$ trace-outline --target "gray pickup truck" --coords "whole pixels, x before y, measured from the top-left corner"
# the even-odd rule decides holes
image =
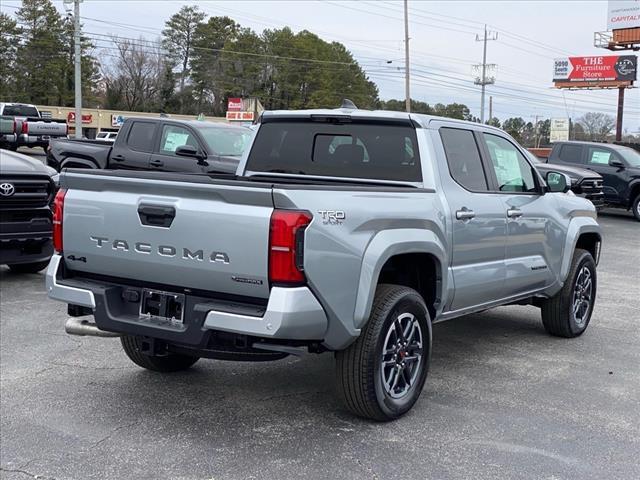
[[[68,303],[67,333],[100,336],[120,336],[125,353],[139,366],[161,372],[184,370],[201,358],[240,360],[268,360],[305,352],[335,352],[337,389],[348,408],[357,415],[378,420],[395,419],[413,407],[425,383],[432,349],[432,324],[501,305],[526,304],[541,308],[543,326],[552,335],[572,338],[585,332],[596,300],[596,269],[602,238],[594,206],[585,199],[566,195],[571,183],[565,174],[549,171],[544,180],[529,162],[520,146],[502,130],[479,124],[422,115],[339,109],[264,113],[252,143],[241,160],[235,177],[151,172],[68,170],[62,174],[54,211],[55,254],[46,273],[49,297]]]
[[[65,120],[52,119],[43,117],[35,105],[12,103],[0,103],[0,115],[6,120],[12,121],[13,125],[13,131],[4,133],[0,138],[0,144],[13,151],[22,146],[31,147],[41,147],[46,151],[51,139],[68,137],[68,126]]]

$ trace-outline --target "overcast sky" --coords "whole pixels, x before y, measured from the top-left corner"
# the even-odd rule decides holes
[[[613,53],[593,46],[594,32],[606,30],[607,2],[592,0],[568,1],[551,0],[545,1],[441,1],[409,0],[411,64],[414,75],[412,82],[412,98],[430,103],[466,103],[475,116],[480,116],[480,87],[473,85],[472,65],[482,61],[482,42],[476,42],[476,34],[482,35],[484,22],[498,39],[488,43],[487,63],[497,63],[496,84],[487,88],[488,95],[492,95],[494,116],[502,119],[517,115],[531,121],[536,114],[544,118],[569,116],[575,119],[588,111],[601,111],[615,116],[618,91],[559,91],[552,88],[553,58],[572,55],[600,55]],[[209,15],[228,15],[242,25],[257,30],[290,26],[295,32],[306,28],[326,40],[340,41],[351,51],[379,88],[381,99],[404,98],[404,43],[403,5],[401,0],[381,0],[231,1],[83,0],[81,11],[85,32],[114,34],[130,37],[157,37],[168,18],[185,4],[196,4]],[[627,89],[624,128],[630,132],[640,133],[640,92]],[[2,0],[0,10],[15,13],[11,6],[20,6],[18,1]],[[96,20],[129,24],[133,27],[107,25]],[[62,0],[54,2],[60,10],[64,9]]]

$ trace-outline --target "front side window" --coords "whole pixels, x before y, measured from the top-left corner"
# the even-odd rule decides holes
[[[216,154],[222,156],[227,156],[238,157],[242,156],[251,139],[251,131],[247,129],[238,129],[215,127],[203,127],[198,129],[212,151]]]
[[[483,135],[497,179],[499,192],[527,192],[532,193],[537,192],[537,187],[534,174],[533,169],[520,152],[512,143],[501,137],[494,135],[485,133]]]
[[[610,160],[614,157],[612,152],[608,150],[600,148],[589,148],[587,159],[588,163],[592,165],[608,165]]]
[[[187,129],[179,126],[171,125],[165,125],[162,130],[162,134],[160,144],[160,153],[167,155],[174,155],[177,148],[181,146],[188,145],[198,148],[198,144],[192,133]]]
[[[444,148],[451,176],[460,185],[466,189],[472,191],[488,191],[488,184],[486,178],[479,151],[472,131],[452,128],[440,128],[440,134]]]

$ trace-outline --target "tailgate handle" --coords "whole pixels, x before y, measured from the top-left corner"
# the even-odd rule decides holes
[[[142,224],[144,225],[169,228],[170,227],[175,217],[176,212],[174,207],[157,205],[149,205],[141,204],[138,208],[138,213]]]

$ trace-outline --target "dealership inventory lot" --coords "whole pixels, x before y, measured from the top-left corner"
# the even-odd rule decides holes
[[[424,391],[414,410],[396,422],[380,424],[359,420],[348,414],[334,396],[333,357],[328,354],[261,364],[201,361],[190,371],[173,375],[154,374],[136,367],[126,357],[116,339],[70,337],[64,333],[65,307],[46,298],[42,275],[14,275],[2,268],[0,352],[1,394],[1,477],[6,479],[43,478],[149,478],[212,479],[289,478],[639,478],[640,419],[640,270],[639,225],[630,215],[614,211],[599,217],[606,236],[599,271],[599,293],[592,323],[584,336],[571,340],[549,337],[542,328],[538,309],[526,307],[500,308],[435,326],[432,369]]]

